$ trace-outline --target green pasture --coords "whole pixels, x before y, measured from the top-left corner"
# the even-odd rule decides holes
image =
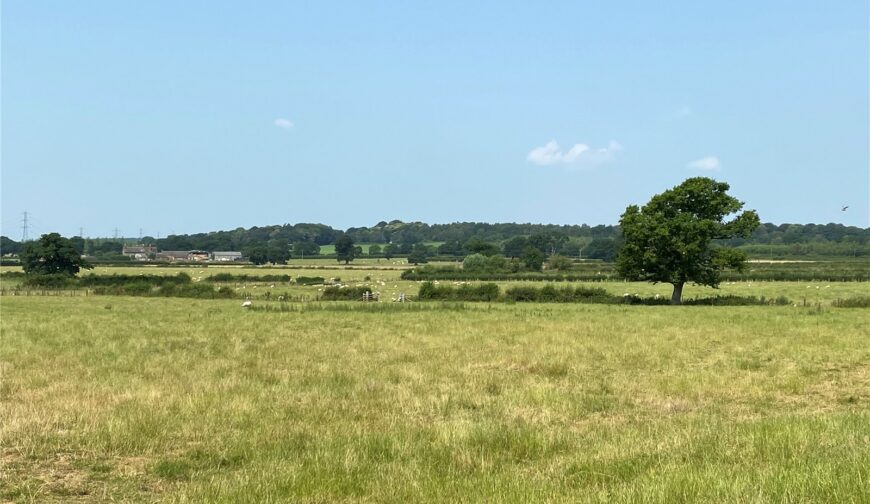
[[[368,286],[381,293],[384,299],[395,299],[400,293],[415,296],[421,282],[401,280],[400,276],[405,267],[397,264],[372,264],[360,263],[347,266],[329,263],[325,265],[321,262],[313,265],[290,265],[277,267],[233,266],[212,265],[207,267],[185,266],[132,266],[128,267],[100,266],[83,274],[113,275],[175,275],[182,272],[191,276],[195,282],[202,281],[215,274],[226,273],[256,277],[266,275],[290,275],[293,279],[300,276],[339,279],[341,283],[351,286]],[[745,281],[741,282],[723,282],[718,289],[690,284],[684,288],[684,299],[731,295],[763,297],[772,299],[784,296],[794,304],[829,305],[838,300],[870,296],[870,282],[844,282]],[[273,298],[282,295],[313,300],[320,296],[323,286],[302,286],[291,283],[248,280],[214,284],[233,288],[242,296],[261,297],[268,291]],[[602,282],[570,282],[574,286],[600,287],[615,295],[631,294],[643,297],[670,297],[672,289],[671,284],[652,284],[641,282],[606,281]],[[528,282],[496,281],[502,290],[521,285],[540,287],[548,282]],[[13,288],[21,282],[16,279],[0,280],[2,288]],[[463,282],[435,281],[442,285],[458,285]],[[3,267],[1,271],[21,271],[15,267]],[[551,282],[557,287],[566,284],[562,282]]]
[[[870,343],[866,332],[867,310],[789,307],[673,307],[663,306],[311,303],[287,312],[246,311],[235,301],[118,297],[7,297],[2,298],[0,357],[0,500],[19,502],[637,502],[866,502],[870,500]]]

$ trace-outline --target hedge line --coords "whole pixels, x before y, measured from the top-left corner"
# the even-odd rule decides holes
[[[322,300],[332,301],[351,300],[362,300],[366,293],[370,294],[374,291],[369,287],[344,287],[334,286],[325,288],[321,297]]]
[[[502,272],[467,272],[460,270],[438,270],[418,271],[418,269],[411,269],[403,272],[400,277],[405,280],[418,281],[442,280],[449,281],[557,281],[561,282],[580,281],[593,281],[620,280],[615,274],[607,273],[603,274],[586,272],[582,273],[550,273],[522,272],[518,273]]]
[[[181,284],[167,283],[161,286],[156,286],[143,282],[130,282],[132,283],[97,287],[93,292],[98,295],[119,295],[161,297],[176,297],[206,299],[227,299],[236,298],[238,294],[231,288],[225,286],[215,290],[214,286],[202,283],[188,284]]]
[[[401,278],[405,280],[418,281],[432,281],[436,280],[453,281],[556,281],[560,282],[581,281],[591,282],[604,281],[623,281],[620,276],[605,269],[599,272],[520,272],[516,273],[504,272],[468,272],[457,269],[425,269],[415,268],[403,272]],[[744,272],[722,272],[721,282],[734,281],[830,281],[841,282],[870,280],[870,266],[861,266],[845,268],[808,268],[801,270],[794,266],[778,268],[754,268]]]
[[[663,298],[644,298],[632,295],[615,296],[600,288],[576,287],[567,286],[560,288],[550,285],[542,287],[520,286],[509,288],[502,294],[498,285],[493,283],[477,285],[464,285],[457,287],[436,285],[431,282],[422,283],[417,299],[421,301],[477,301],[500,302],[538,302],[649,305],[668,305],[670,300]],[[728,306],[759,305],[786,305],[791,302],[783,296],[774,299],[736,296],[717,296],[715,297],[682,300],[684,305],[705,305]]]
[[[130,275],[122,274],[102,275],[90,274],[77,278],[77,284],[84,287],[97,286],[113,286],[129,284],[131,283],[144,284],[152,286],[161,286],[169,284],[188,284],[192,282],[191,276],[183,272],[180,272],[175,275]]]
[[[291,282],[291,275],[283,274],[251,275],[245,274],[219,273],[202,279],[207,282]]]

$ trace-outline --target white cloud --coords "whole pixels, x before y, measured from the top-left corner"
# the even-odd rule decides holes
[[[294,123],[287,119],[281,118],[276,118],[273,123],[276,127],[284,129],[289,129],[294,127]]]
[[[703,158],[692,161],[690,161],[687,165],[688,168],[706,171],[719,171],[721,167],[721,164],[718,158],[714,156],[708,156]]]
[[[608,162],[613,160],[617,152],[622,151],[622,147],[617,141],[611,141],[608,146],[594,149],[585,144],[580,143],[574,144],[566,153],[561,149],[555,140],[551,140],[546,145],[533,149],[527,156],[528,161],[540,166],[544,166],[560,164],[564,165],[597,164]]]

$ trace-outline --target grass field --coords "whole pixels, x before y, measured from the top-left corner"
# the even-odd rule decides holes
[[[644,307],[584,305],[484,305],[314,303],[290,312],[243,311],[238,302],[126,297],[7,297],[2,298],[0,370],[0,499],[22,502],[851,502],[870,502],[870,349],[866,309],[771,307]]]
[[[258,267],[254,266],[166,267],[142,266],[116,267],[100,266],[84,274],[113,275],[175,275],[182,272],[188,274],[196,281],[202,281],[215,274],[226,273],[255,277],[264,275],[317,276],[327,279],[336,278],[351,286],[370,286],[381,293],[385,299],[396,298],[400,292],[411,296],[416,295],[420,282],[403,280],[399,277],[406,266],[401,264],[368,263],[346,266],[320,260],[311,265],[296,264],[279,267]],[[763,297],[771,299],[783,296],[800,305],[830,305],[837,300],[870,296],[870,282],[749,281],[745,282],[723,282],[718,289],[688,284],[684,290],[684,298],[688,299],[730,295]],[[292,283],[247,281],[227,283],[241,295],[261,296],[264,292],[270,292],[276,297],[283,294],[314,300],[322,293],[322,286],[298,286]],[[643,282],[610,281],[606,282],[575,282],[571,284],[605,288],[609,293],[620,296],[626,293],[649,297],[657,295],[669,298],[673,288],[668,284],[651,284]],[[543,286],[547,282],[497,281],[502,290],[515,285]],[[14,288],[21,280],[3,279],[0,284],[3,288]],[[0,271],[22,271],[19,267],[0,267]],[[559,282],[553,282],[557,287],[564,284]],[[441,281],[448,285],[454,282]]]

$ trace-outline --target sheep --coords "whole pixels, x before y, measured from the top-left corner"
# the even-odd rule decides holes
[[[250,300],[246,300],[240,305],[244,308],[248,309],[252,307],[252,301]]]

